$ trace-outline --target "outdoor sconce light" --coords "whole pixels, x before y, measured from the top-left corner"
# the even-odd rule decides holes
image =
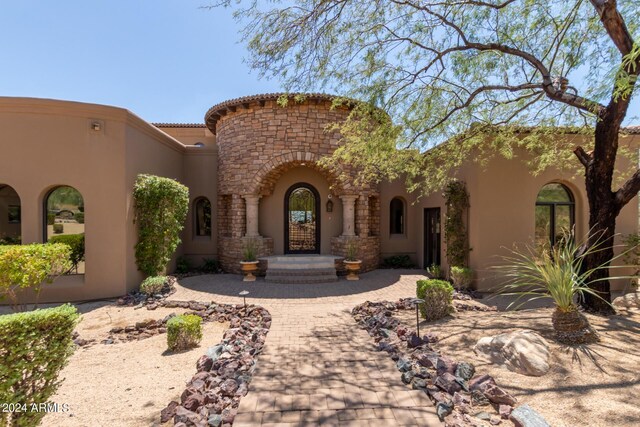
[[[91,127],[93,131],[100,131],[101,129],[101,123],[97,121],[93,121],[91,124]]]
[[[250,294],[249,293],[247,290],[244,290],[239,293],[240,294],[238,295],[243,297],[243,300],[245,311],[247,306],[246,303],[246,296]]]
[[[326,204],[326,212],[332,212],[333,210],[333,202],[330,200],[328,200]]]
[[[416,311],[416,324],[417,336],[420,337],[419,324],[419,305],[425,303],[425,299],[414,298],[410,301],[415,305]]]

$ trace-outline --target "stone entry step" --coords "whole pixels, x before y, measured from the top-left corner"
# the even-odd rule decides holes
[[[335,267],[336,260],[341,258],[333,256],[311,255],[287,255],[285,256],[272,256],[263,258],[267,263],[266,281],[272,283],[301,284],[334,282],[338,280]]]

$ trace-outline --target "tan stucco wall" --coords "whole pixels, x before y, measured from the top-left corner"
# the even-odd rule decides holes
[[[44,240],[44,200],[49,191],[58,186],[64,185],[76,188],[83,196],[85,207],[85,275],[62,276],[52,284],[43,286],[40,302],[57,301],[72,301],[119,296],[138,285],[141,277],[135,265],[133,249],[137,238],[133,221],[132,187],[138,173],[153,173],[158,175],[180,178],[182,173],[182,144],[124,109],[98,105],[63,101],[25,98],[0,98],[0,125],[3,146],[0,158],[0,182],[12,186],[18,193],[21,199],[23,243],[38,243]],[[93,130],[93,123],[99,124],[99,130]]]
[[[396,255],[409,255],[414,263],[418,264],[418,244],[421,239],[421,232],[422,228],[420,225],[421,218],[415,206],[415,196],[407,192],[404,182],[400,179],[390,182],[381,182],[380,187],[380,231],[381,259]],[[390,205],[393,198],[400,197],[405,202],[405,226],[404,234],[400,235],[394,235],[390,234]]]
[[[284,226],[285,218],[284,207],[286,191],[294,184],[303,182],[313,185],[320,194],[320,225],[321,241],[320,246],[321,254],[331,254],[330,238],[342,234],[342,205],[338,196],[332,194],[333,209],[331,213],[326,212],[326,205],[330,192],[328,183],[324,177],[316,171],[306,167],[297,167],[284,173],[276,183],[273,193],[260,199],[259,214],[259,228],[260,234],[266,237],[272,237],[274,242],[274,254],[279,255],[284,253]]]

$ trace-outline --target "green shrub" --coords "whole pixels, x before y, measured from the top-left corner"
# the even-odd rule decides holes
[[[179,350],[183,350],[197,346],[202,338],[202,318],[196,315],[186,314],[173,317],[167,322],[167,340],[168,348],[173,351]]]
[[[48,212],[47,215],[47,225],[54,225],[55,221],[56,214],[52,212]]]
[[[220,270],[220,263],[215,259],[207,258],[203,258],[203,264],[200,268],[201,271],[205,273],[218,273]]]
[[[14,307],[18,308],[17,294],[20,289],[32,288],[38,297],[43,282],[50,283],[58,276],[69,270],[71,266],[70,256],[71,250],[67,244],[31,244],[29,245],[18,245],[0,246],[0,298],[9,297]]]
[[[351,240],[347,243],[346,248],[345,260],[348,261],[357,261],[358,259],[358,246],[355,240]]]
[[[53,224],[53,233],[56,234],[60,234],[64,232],[64,227],[62,223],[57,223]]]
[[[158,275],[163,272],[181,240],[179,236],[184,226],[189,206],[188,188],[172,179],[143,174],[138,176],[134,187],[135,213],[135,221],[138,227],[138,242],[135,247],[136,260],[139,270],[150,276]]]
[[[86,215],[82,212],[76,212],[74,215],[74,219],[80,224],[84,224],[85,216]]]
[[[471,284],[473,280],[473,273],[472,269],[465,267],[453,266],[450,270],[450,277],[452,281],[455,288],[459,289],[468,288]]]
[[[443,277],[441,265],[433,264],[426,268],[427,273],[434,279],[442,279]]]
[[[167,280],[167,276],[150,276],[145,279],[140,286],[140,292],[149,295],[154,295],[160,293],[164,286]]]
[[[442,318],[453,312],[452,299],[454,290],[449,282],[441,280],[419,280],[417,283],[417,297],[426,301],[420,305],[420,310],[422,317],[429,321],[437,320]]]
[[[21,236],[7,236],[0,238],[0,245],[20,245],[21,243]]]
[[[184,274],[189,272],[193,269],[188,259],[182,256],[179,256],[176,262],[176,273],[179,274]]]
[[[4,426],[37,426],[46,412],[29,410],[32,406],[47,403],[49,399],[56,391],[60,383],[57,379],[60,371],[66,364],[73,351],[72,333],[79,319],[79,315],[73,306],[67,304],[58,307],[0,316],[0,402],[25,404],[27,410],[10,414],[4,411],[0,412],[0,424]]]
[[[388,257],[383,260],[383,268],[414,268],[415,264],[411,260],[411,258],[407,255],[398,255],[394,256]]]
[[[70,270],[77,270],[78,264],[84,260],[85,256],[85,237],[84,232],[80,234],[64,235],[57,236],[53,236],[48,239],[48,243],[53,244],[57,243],[64,244],[68,245],[71,251],[70,255],[70,259],[72,264]]]

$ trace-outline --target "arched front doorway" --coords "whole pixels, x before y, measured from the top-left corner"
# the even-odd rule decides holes
[[[285,194],[285,254],[320,254],[320,199],[318,191],[311,185],[306,183],[297,183],[290,187]]]

